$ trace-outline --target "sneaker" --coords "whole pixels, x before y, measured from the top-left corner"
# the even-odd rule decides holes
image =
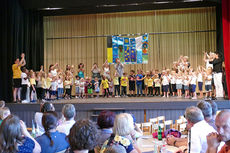
[[[192,97],[192,99],[197,99],[197,97]]]

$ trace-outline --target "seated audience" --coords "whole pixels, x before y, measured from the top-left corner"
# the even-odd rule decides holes
[[[40,144],[41,148],[41,153],[54,153],[64,151],[69,147],[69,143],[67,141],[66,135],[57,131],[56,132],[57,122],[58,120],[56,112],[47,112],[43,114],[42,119],[42,124],[45,130],[45,133],[40,136],[39,135],[36,139],[39,144]]]
[[[68,151],[70,153],[88,153],[90,149],[91,150],[97,145],[97,141],[100,136],[99,137],[99,132],[96,124],[90,120],[84,119],[76,122],[70,130],[70,134],[68,136],[70,147]]]
[[[2,122],[2,121],[11,114],[11,113],[8,107],[2,107],[4,108],[0,108],[0,126]]]
[[[113,131],[112,130],[114,123],[115,115],[116,114],[110,111],[101,111],[99,115],[97,120],[97,124],[99,127],[101,131],[100,136],[98,140],[98,144],[96,148],[95,146],[95,149],[94,149],[96,153],[100,151],[101,147],[106,140],[110,137]]]
[[[230,151],[230,110],[222,110],[217,116],[215,122],[217,128],[217,132],[219,133],[214,132],[210,133],[207,137],[207,141],[208,145],[207,153],[216,153],[218,152],[218,148],[220,145],[221,141],[224,141],[225,143],[225,144],[221,149],[219,152],[220,153],[229,153]]]
[[[131,137],[131,133],[133,132],[134,128],[134,124],[133,119],[131,115],[127,113],[122,113],[118,115],[117,115],[114,122],[113,133],[108,140],[106,140],[101,149],[100,153],[104,153],[105,150],[113,145],[118,145],[123,146],[126,150],[127,153],[139,153],[141,152],[137,146],[137,145],[133,140]]]
[[[43,113],[50,111],[55,111],[55,109],[52,103],[46,102],[42,104],[41,105],[40,111],[42,112],[36,112],[35,115],[35,121],[37,128],[37,136],[38,136],[42,135],[45,131],[42,125],[42,119]]]
[[[4,100],[0,100],[0,108],[6,107],[5,106],[5,101]]]
[[[69,132],[71,128],[75,123],[75,120],[74,119],[76,115],[76,111],[74,105],[72,104],[66,104],[63,106],[62,113],[65,119],[65,121],[57,127],[57,131],[64,133],[67,135],[69,135]]]
[[[0,127],[0,153],[39,153],[41,152],[41,148],[40,146],[35,139],[31,136],[27,130],[26,126],[23,121],[19,121],[21,120],[16,116],[12,115],[9,115],[8,117],[4,119]]]
[[[120,145],[113,145],[105,149],[104,153],[126,153],[126,151],[124,147]]]

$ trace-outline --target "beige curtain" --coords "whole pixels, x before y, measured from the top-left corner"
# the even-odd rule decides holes
[[[82,36],[114,35],[121,34],[150,33],[188,31],[199,31],[216,30],[216,26],[215,7],[206,7],[204,8],[176,9],[128,12],[85,15],[57,16],[52,16],[44,17],[44,39],[45,49],[44,53],[45,69],[52,63],[59,63],[62,68],[64,68],[66,64],[73,64],[76,66],[81,62],[85,64],[86,75],[91,76],[91,72],[90,71],[93,63],[98,63],[99,67],[101,67],[107,57],[107,37],[77,38],[63,39],[63,37]],[[185,55],[189,56],[190,63],[194,68],[198,65],[204,65],[202,60],[204,51],[216,51],[216,31],[212,31],[210,32],[181,33],[175,34],[155,34],[149,36],[149,60],[148,64],[134,64],[125,66],[125,71],[129,73],[129,70],[134,69],[141,68],[145,71],[155,69],[161,69],[164,67],[171,68],[173,61],[178,59],[180,55]],[[111,66],[112,74],[115,67]]]

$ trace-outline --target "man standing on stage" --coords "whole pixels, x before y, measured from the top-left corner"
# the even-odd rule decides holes
[[[222,63],[223,61],[221,57],[219,57],[219,53],[217,51],[214,56],[214,59],[212,59],[208,62],[211,64],[213,64],[213,70],[214,78],[214,82],[216,94],[216,98],[221,98],[225,97],[223,95],[223,91],[222,76]]]
[[[26,62],[25,59],[25,55],[23,52],[21,55],[21,60],[19,60],[19,58],[16,59],[14,64],[12,65],[13,77],[13,99],[15,103],[16,101],[17,96],[18,94],[18,99],[20,102],[20,93],[18,93],[19,91],[20,86],[21,88],[21,67],[25,66]]]

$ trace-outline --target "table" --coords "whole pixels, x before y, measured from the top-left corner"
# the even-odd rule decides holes
[[[164,145],[165,143],[164,139],[163,141],[160,141],[153,139],[152,135],[146,135],[148,136],[143,136],[139,138],[138,137],[137,144],[139,148],[142,152],[143,153],[153,153],[154,151],[154,143],[157,143],[158,147]],[[169,153],[175,153],[179,150],[181,149],[174,146],[172,146],[166,145],[166,152]]]

